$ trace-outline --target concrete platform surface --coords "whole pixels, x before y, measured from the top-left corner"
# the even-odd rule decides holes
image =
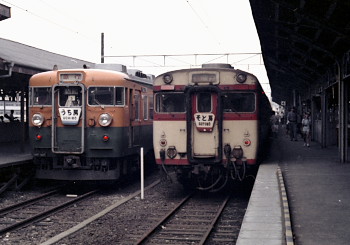
[[[284,132],[280,132],[277,138],[272,143],[270,156],[260,167],[237,242],[238,245],[273,245],[277,244],[316,245],[341,245],[350,244],[350,234],[348,225],[350,220],[350,163],[339,163],[338,149],[335,145],[322,149],[319,143],[312,142],[310,147],[305,147],[301,138],[292,142]],[[282,181],[278,174],[283,177]]]
[[[16,165],[24,163],[32,160],[32,157],[29,144],[25,144],[21,145],[20,143],[14,142],[12,143],[1,143],[0,146],[0,168]]]

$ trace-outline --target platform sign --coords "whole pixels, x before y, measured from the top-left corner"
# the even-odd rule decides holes
[[[63,82],[81,82],[83,79],[83,74],[81,73],[61,73],[60,76],[60,81]]]

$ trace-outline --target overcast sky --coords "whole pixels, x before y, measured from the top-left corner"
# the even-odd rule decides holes
[[[249,0],[101,0],[97,1],[73,0],[0,0],[1,4],[11,7],[11,18],[0,22],[0,37],[11,40],[56,53],[97,63],[101,61],[101,32],[105,37],[105,56],[132,55],[213,54],[236,53],[261,53],[260,46],[250,8]],[[235,67],[255,74],[264,86],[266,92],[270,93],[267,76],[260,56],[252,55],[239,55],[226,57],[214,56],[198,58],[197,63],[210,61],[235,63]],[[193,57],[180,57],[166,60],[169,67],[163,68],[155,67],[163,64],[163,58],[155,57],[144,57],[137,59],[135,65],[144,66],[140,68],[146,73],[151,73],[157,75],[168,70],[178,69],[177,64],[193,63]],[[133,59],[105,58],[105,63],[125,63],[129,66],[133,64]]]

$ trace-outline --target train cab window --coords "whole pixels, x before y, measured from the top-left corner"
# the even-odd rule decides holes
[[[52,92],[51,87],[33,87],[32,90],[32,96],[31,105],[51,105],[52,103],[52,99],[51,101],[52,96]]]
[[[186,111],[186,103],[185,94],[183,93],[159,93],[157,94],[156,95],[156,111],[161,113],[165,113],[170,112],[182,113]]]
[[[82,104],[82,91],[81,87],[75,86],[69,86],[67,87],[60,87],[59,90],[59,105],[63,107],[70,107],[81,106]]]
[[[243,92],[239,93],[235,92],[236,93],[225,93],[223,96],[223,112],[254,112],[255,110],[255,103],[256,105],[255,98],[255,93]]]
[[[89,87],[88,90],[88,104],[91,105],[114,105],[114,88],[112,87]]]
[[[126,105],[125,104],[125,91],[124,87],[116,87],[115,89],[116,97],[115,101],[115,105],[120,106]]]
[[[197,96],[197,108],[198,112],[211,112],[212,110],[211,93],[199,93]]]

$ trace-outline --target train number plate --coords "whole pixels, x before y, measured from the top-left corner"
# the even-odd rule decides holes
[[[212,131],[213,125],[214,127],[215,118],[215,114],[211,113],[195,113],[194,116],[195,121],[197,129],[200,131]]]
[[[64,125],[77,125],[79,122],[80,117],[81,113],[81,108],[67,108],[61,107],[60,109],[59,107],[59,112],[61,120]]]

